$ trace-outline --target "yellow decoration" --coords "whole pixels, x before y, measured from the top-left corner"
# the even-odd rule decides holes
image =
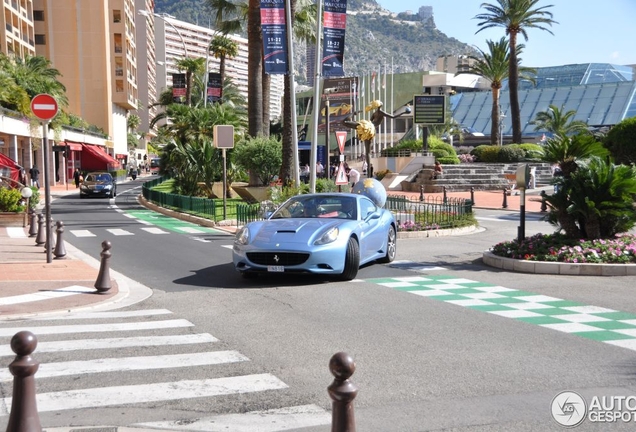
[[[375,134],[375,126],[370,121],[366,120],[359,120],[356,129],[357,134],[359,139],[363,141],[368,141],[372,140]]]
[[[370,189],[374,188],[374,179],[372,178],[366,178],[363,183],[365,188],[366,189]]]
[[[375,109],[379,108],[383,106],[383,103],[379,100],[372,100],[365,108],[365,112],[368,112]]]

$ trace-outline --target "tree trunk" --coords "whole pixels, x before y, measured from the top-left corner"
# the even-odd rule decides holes
[[[262,48],[260,22],[260,0],[249,0],[248,13],[248,73],[249,77],[248,84],[248,132],[250,136],[255,137],[262,134],[263,126],[263,105],[262,82]]]
[[[262,84],[263,106],[263,130],[262,132],[263,136],[270,136],[270,119],[271,115],[270,102],[270,97],[271,79],[270,75],[265,73],[263,67]]]
[[[187,106],[191,106],[192,83],[192,72],[188,71],[186,73],[186,104]]]
[[[513,135],[512,138],[514,143],[520,144],[522,141],[522,136],[518,90],[518,59],[516,49],[517,37],[517,33],[511,31],[510,36],[510,49],[509,72],[509,85],[510,105]]]
[[[498,88],[492,88],[492,97],[493,99],[491,113],[491,140],[490,145],[497,145],[501,142],[500,139],[500,120],[501,122],[499,105],[500,99],[500,94]]]
[[[298,126],[292,123],[292,109],[296,109],[292,105],[292,96],[294,80],[293,79],[294,74],[291,70],[284,78],[283,116],[282,117],[283,126],[282,147],[282,163],[280,177],[284,181],[292,180],[294,171],[293,134],[293,128]],[[290,14],[292,18],[292,29],[295,12],[296,0],[290,0]],[[329,169],[328,165],[325,169]],[[296,167],[298,170],[300,167]]]

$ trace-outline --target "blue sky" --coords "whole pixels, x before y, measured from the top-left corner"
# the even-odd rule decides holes
[[[527,43],[521,35],[519,42],[527,44],[522,56],[524,66],[533,67],[541,67],[590,62],[622,64],[636,64],[636,0],[540,0],[538,6],[554,5],[549,10],[553,15],[553,19],[559,23],[549,28],[555,35],[538,29],[529,29]],[[497,4],[496,0],[375,0],[384,8],[396,13],[409,10],[417,12],[421,6],[432,6],[437,28],[448,36],[477,47],[483,50],[487,50],[486,39],[497,40],[506,35],[504,29],[496,29],[484,30],[477,34],[479,20],[472,19],[478,14],[486,11],[479,8],[482,3]]]

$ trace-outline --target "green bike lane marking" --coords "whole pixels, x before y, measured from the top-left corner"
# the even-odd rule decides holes
[[[131,211],[126,211],[126,213],[131,215],[138,219],[152,224],[164,229],[174,232],[184,234],[222,233],[223,231],[212,228],[202,226],[170,217],[156,212],[145,210],[135,210]]]
[[[601,307],[587,305],[554,297],[532,293],[457,277],[442,276],[417,276],[368,279],[373,283],[409,293],[524,322],[629,349],[636,350],[636,314],[628,313]]]

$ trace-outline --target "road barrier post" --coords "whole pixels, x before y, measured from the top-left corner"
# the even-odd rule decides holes
[[[34,376],[39,367],[39,363],[30,356],[37,346],[37,339],[34,334],[28,331],[20,331],[13,336],[10,343],[11,348],[16,355],[15,359],[9,366],[9,370],[14,377],[13,384],[13,395],[10,415],[6,431],[9,432],[41,432],[42,428],[37,410],[35,380]]]
[[[357,395],[358,389],[349,379],[355,371],[355,363],[349,355],[343,352],[338,352],[330,358],[329,367],[330,371],[335,378],[333,382],[328,388],[328,393],[332,400],[332,432],[356,432],[353,401]]]
[[[99,271],[97,279],[94,286],[99,293],[105,293],[112,288],[110,277],[109,270],[109,262],[111,255],[110,249],[113,247],[109,241],[103,241],[101,245],[103,250],[100,254],[101,258]]]

